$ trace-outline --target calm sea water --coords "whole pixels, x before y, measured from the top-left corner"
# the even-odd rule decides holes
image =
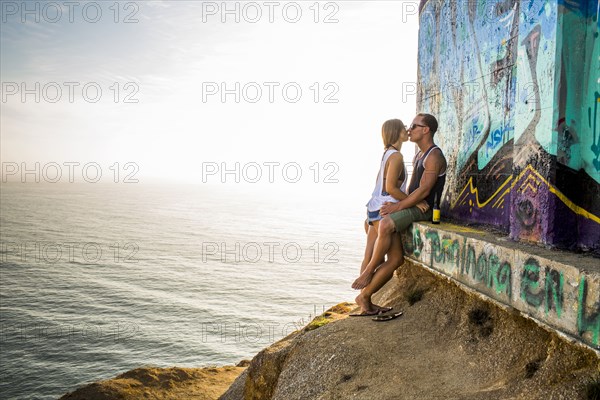
[[[365,242],[362,227],[364,195],[353,201],[332,192],[330,197],[289,194],[277,196],[275,191],[247,190],[242,188],[172,185],[29,184],[11,183],[0,186],[0,283],[0,360],[2,377],[0,395],[2,399],[53,399],[88,382],[111,377],[141,365],[196,367],[237,363],[291,332],[331,305],[355,298],[349,286],[356,275]]]

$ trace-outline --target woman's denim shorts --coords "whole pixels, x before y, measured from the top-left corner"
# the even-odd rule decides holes
[[[380,212],[379,210],[373,211],[368,211],[367,209],[367,220],[370,226],[374,224],[372,222],[381,220],[383,218],[380,214]]]

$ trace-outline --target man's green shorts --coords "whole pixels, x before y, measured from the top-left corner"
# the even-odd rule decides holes
[[[418,208],[415,206],[413,207],[389,214],[395,225],[396,232],[402,232],[406,230],[411,223],[418,221],[432,220],[432,208],[429,209],[424,213]]]

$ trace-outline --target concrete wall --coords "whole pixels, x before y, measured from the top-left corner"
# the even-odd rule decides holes
[[[578,255],[504,242],[485,232],[445,223],[438,225],[426,223],[414,223],[407,233],[403,235],[403,244],[406,255],[409,259],[446,276],[504,305],[517,309],[526,315],[595,349],[600,349],[600,269],[594,257]]]
[[[440,128],[436,138],[448,158],[450,172],[442,206],[445,214],[460,222],[490,224],[506,232],[514,239],[600,253],[600,57],[598,0],[457,0],[428,0],[421,3],[419,42],[419,111],[429,112],[438,117]]]

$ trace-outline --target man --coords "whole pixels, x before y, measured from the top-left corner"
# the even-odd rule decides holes
[[[421,113],[414,118],[409,128],[409,140],[417,144],[420,150],[413,162],[413,173],[408,191],[408,196],[397,203],[385,203],[382,207],[380,212],[384,217],[379,224],[378,237],[371,260],[362,273],[352,284],[352,288],[362,290],[355,300],[361,308],[361,315],[375,315],[381,313],[382,309],[372,304],[371,296],[390,280],[395,269],[402,265],[404,261],[403,252],[400,235],[413,222],[417,221],[430,220],[435,197],[440,201],[446,178],[446,160],[440,148],[435,145],[433,139],[438,127],[438,123],[435,117],[429,114]],[[425,198],[430,207],[426,212],[422,212],[416,205]],[[387,259],[384,263],[384,258],[387,253]]]

